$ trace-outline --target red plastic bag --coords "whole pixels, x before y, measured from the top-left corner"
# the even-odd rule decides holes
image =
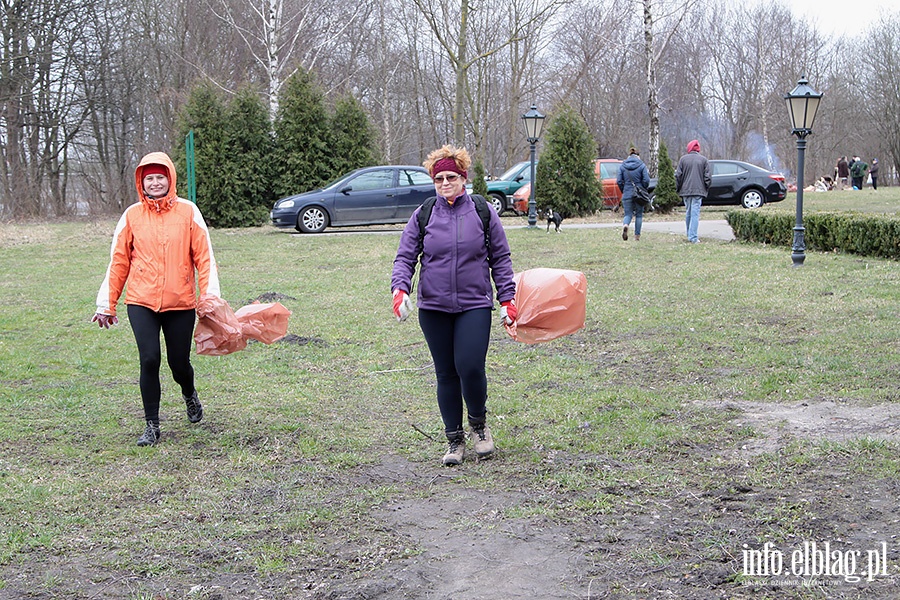
[[[584,327],[586,308],[586,296],[587,284],[585,275],[581,272],[568,270],[545,268],[538,268],[525,271],[514,276],[516,284],[515,302],[518,313],[515,323],[506,326],[508,334],[517,341],[532,344],[549,341],[575,332]]]
[[[245,348],[247,343],[243,333],[243,327],[226,301],[220,297],[209,295],[202,295],[199,301],[197,309],[198,321],[194,334],[197,354],[214,356],[225,355]]]
[[[251,338],[266,344],[270,344],[280,339],[286,335],[288,326],[288,319],[291,313],[288,309],[279,303],[263,303],[255,302],[239,309],[234,313],[241,324],[244,338]]]

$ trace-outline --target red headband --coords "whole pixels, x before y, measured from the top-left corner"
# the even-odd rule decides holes
[[[467,178],[467,172],[459,168],[455,160],[451,158],[442,158],[434,163],[431,170],[431,175],[433,176],[438,173],[449,171],[460,174],[462,177]]]
[[[159,164],[148,164],[143,167],[141,175],[142,179],[150,175],[159,174],[169,177],[169,173],[167,168],[163,165]]]

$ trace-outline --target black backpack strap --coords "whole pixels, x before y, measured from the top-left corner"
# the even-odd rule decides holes
[[[430,218],[437,199],[434,195],[426,199],[421,206],[418,216],[418,222],[419,228],[416,252],[416,257],[420,256],[424,248],[424,244],[425,230]]]
[[[490,241],[490,233],[491,211],[494,210],[484,197],[480,195],[474,194],[470,196],[475,204],[476,210],[482,221],[485,242],[489,263],[492,259],[492,249]]]

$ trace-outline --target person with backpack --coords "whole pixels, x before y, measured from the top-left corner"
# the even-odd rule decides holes
[[[622,204],[624,212],[622,238],[627,242],[629,225],[634,217],[634,241],[640,241],[644,208],[637,195],[636,186],[640,186],[645,190],[649,187],[650,179],[647,167],[640,158],[637,148],[632,145],[629,149],[629,156],[620,166],[617,176],[617,185],[622,193]]]
[[[855,156],[850,166],[850,171],[853,190],[863,190],[863,182],[866,176],[869,166],[868,164],[863,161],[860,157]]]
[[[441,462],[447,466],[463,464],[466,447],[466,434],[463,427],[463,416],[465,408],[476,455],[484,459],[494,452],[492,434],[486,424],[487,380],[485,367],[494,303],[493,281],[500,306],[501,323],[512,324],[517,315],[510,248],[499,216],[481,196],[469,194],[465,186],[472,161],[466,149],[447,145],[428,154],[424,165],[434,180],[437,195],[415,210],[404,229],[393,265],[391,284],[394,316],[403,323],[411,314],[412,302],[409,296],[415,271],[419,265],[419,282],[417,296],[418,320],[433,359],[437,383],[437,401],[449,446]]]

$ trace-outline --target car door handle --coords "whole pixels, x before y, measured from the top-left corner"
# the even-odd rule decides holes
[[[395,194],[391,193],[384,195],[389,198],[395,196]]]

